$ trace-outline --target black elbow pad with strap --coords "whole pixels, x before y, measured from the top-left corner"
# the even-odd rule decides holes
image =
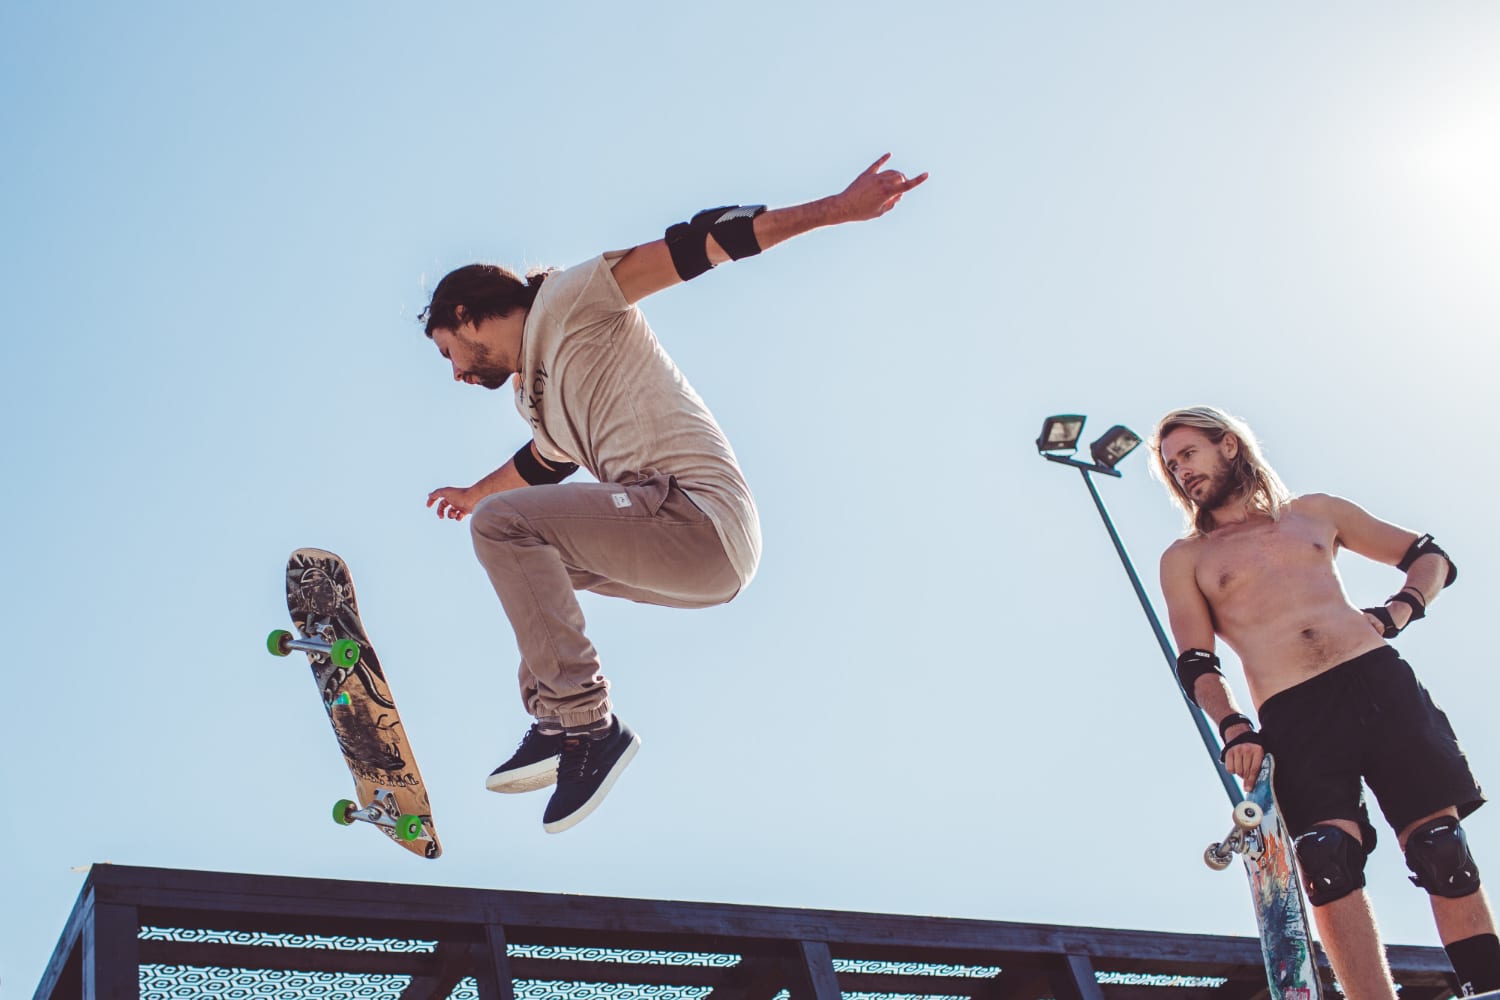
[[[724,206],[697,212],[689,222],[674,224],[665,231],[665,241],[678,276],[684,281],[689,281],[711,269],[706,242],[709,234],[734,261],[761,253],[761,248],[754,233],[753,220],[767,209],[762,205],[750,206]]]
[[[1422,556],[1432,554],[1442,557],[1447,564],[1448,570],[1443,586],[1452,586],[1458,575],[1454,561],[1433,539],[1430,534],[1423,534],[1411,545],[1396,567],[1405,573]]]
[[[1219,658],[1211,651],[1198,648],[1190,648],[1179,654],[1176,663],[1177,676],[1184,692],[1194,704],[1198,704],[1194,692],[1196,682],[1200,677],[1211,673],[1223,676]]]

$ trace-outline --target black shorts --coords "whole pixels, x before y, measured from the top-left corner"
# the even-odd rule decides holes
[[[1365,851],[1373,850],[1375,840],[1363,799],[1361,777],[1369,785],[1390,825],[1397,831],[1423,817],[1455,805],[1463,818],[1485,802],[1448,719],[1394,648],[1385,646],[1346,662],[1269,698],[1260,708],[1263,737],[1276,762],[1274,788],[1277,804],[1291,834],[1297,837],[1319,822],[1334,819],[1354,820],[1365,830]]]

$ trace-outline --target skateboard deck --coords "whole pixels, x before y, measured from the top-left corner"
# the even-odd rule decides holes
[[[271,633],[267,644],[273,654],[285,656],[296,649],[307,653],[312,672],[340,748],[354,780],[356,799],[336,802],[333,812],[335,821],[346,826],[357,821],[372,823],[397,844],[423,858],[436,859],[441,853],[428,795],[383,670],[362,624],[348,567],[338,555],[320,549],[302,548],[291,553],[286,566],[286,603],[300,640],[282,629]]]
[[[1308,915],[1295,861],[1293,842],[1282,821],[1273,793],[1274,760],[1266,753],[1250,793],[1234,810],[1235,827],[1223,841],[1209,846],[1204,858],[1210,867],[1221,870],[1228,867],[1234,854],[1242,856],[1249,881],[1272,1000],[1315,1000],[1323,996],[1314,953]]]

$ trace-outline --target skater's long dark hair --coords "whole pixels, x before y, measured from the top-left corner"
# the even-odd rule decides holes
[[[488,318],[508,316],[517,309],[529,309],[549,272],[546,268],[529,271],[524,281],[512,271],[502,266],[477,263],[458,268],[446,275],[434,289],[431,301],[417,318],[425,324],[425,333],[430,339],[435,329],[456,330],[461,324],[456,312],[461,305],[465,312],[464,320],[478,323]]]

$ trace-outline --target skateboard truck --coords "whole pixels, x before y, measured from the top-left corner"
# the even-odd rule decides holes
[[[330,641],[316,638],[300,638],[285,630],[277,629],[269,633],[266,644],[270,654],[284,657],[295,651],[299,651],[324,655],[336,666],[347,669],[357,665],[360,656],[359,645],[356,641],[347,639]]]
[[[1236,805],[1233,812],[1234,827],[1223,840],[1209,845],[1205,850],[1203,858],[1207,866],[1221,872],[1229,867],[1235,854],[1242,854],[1251,861],[1258,861],[1265,851],[1264,837],[1261,827],[1265,812],[1254,800],[1244,799]]]
[[[381,828],[395,839],[405,842],[416,841],[426,830],[421,816],[408,814],[400,814],[393,795],[385,789],[378,789],[375,795],[375,800],[361,809],[353,800],[341,799],[333,806],[333,819],[340,825],[347,826],[357,821],[367,822]]]

